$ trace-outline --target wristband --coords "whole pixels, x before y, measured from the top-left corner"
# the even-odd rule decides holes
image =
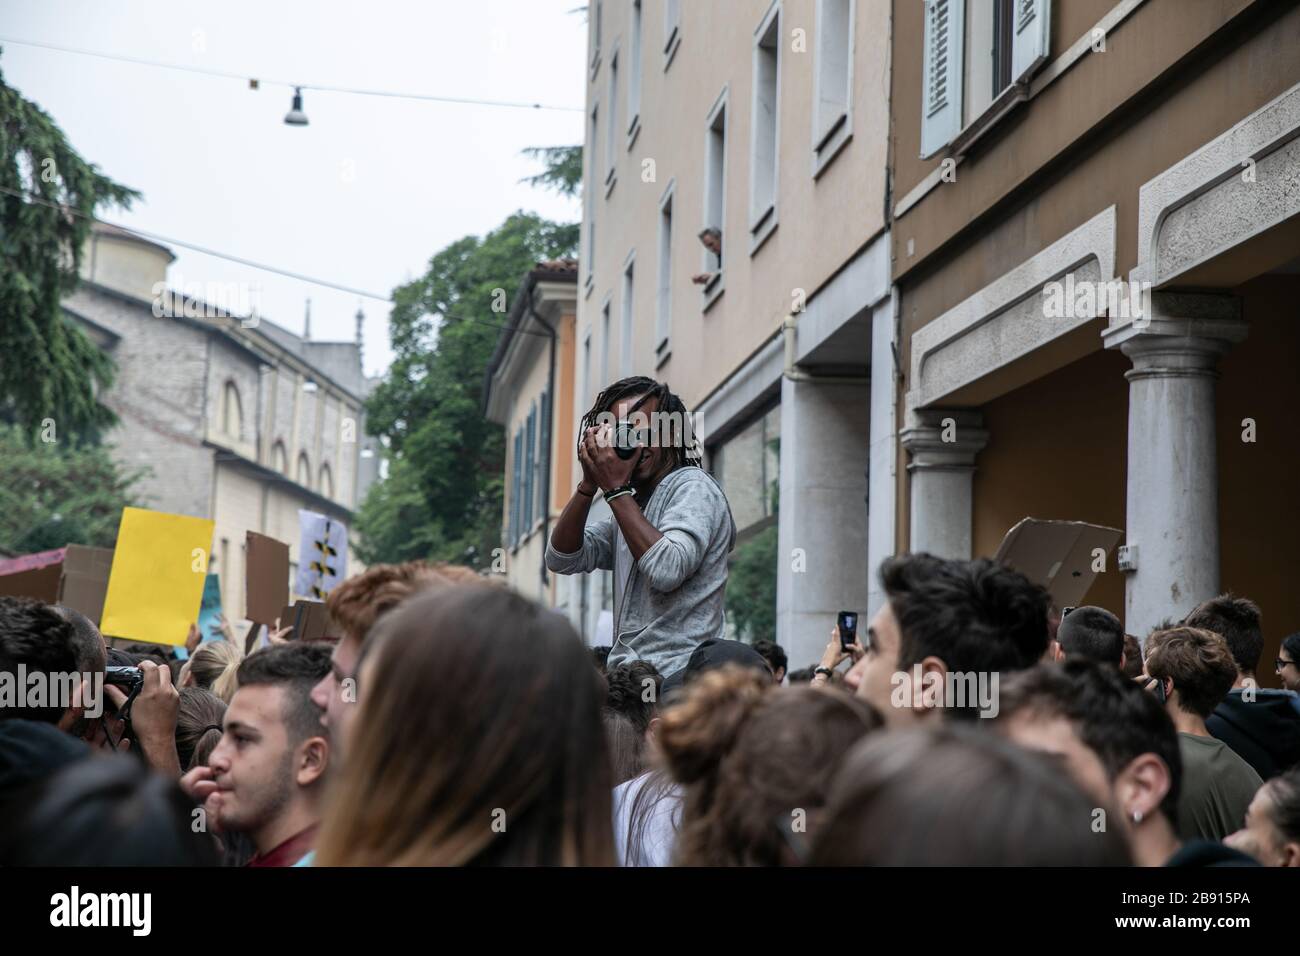
[[[814,676],[819,675],[824,675],[829,679],[833,677],[834,672],[832,668],[829,668],[823,665],[820,665],[814,669]]]
[[[604,493],[604,500],[608,503],[619,497],[630,495],[635,496],[636,492],[632,485],[627,484]]]
[[[586,497],[594,499],[595,495],[595,491],[589,493],[582,491],[581,484],[579,484],[576,489],[576,493],[577,493]]]

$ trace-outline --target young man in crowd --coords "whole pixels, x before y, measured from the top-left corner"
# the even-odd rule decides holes
[[[312,850],[321,814],[321,799],[330,766],[330,744],[321,723],[321,709],[311,699],[312,690],[330,670],[330,650],[318,643],[289,643],[257,651],[242,662],[238,675],[239,686],[226,711],[223,736],[206,765],[188,773],[181,783],[191,795],[203,800],[209,825],[220,832],[245,833],[257,851],[247,865],[257,867],[284,867],[296,865]]]
[[[1239,852],[1209,841],[1181,842],[1176,827],[1182,769],[1178,735],[1172,722],[1157,700],[1113,667],[1086,660],[1068,660],[1061,664],[1047,663],[1011,676],[1002,687],[1000,712],[993,728],[1021,746],[1053,755],[1107,814],[1108,825],[1114,823],[1127,836],[1135,863],[1142,866],[1214,866],[1251,865],[1253,861]]]
[[[1144,664],[1141,644],[1135,636],[1126,633],[1124,637],[1124,654],[1122,671],[1125,676],[1135,680],[1141,676],[1144,670]]]
[[[1110,664],[1123,670],[1125,662],[1125,636],[1122,623],[1114,614],[1102,608],[1093,606],[1082,606],[1068,609],[1061,619],[1053,645],[1053,658],[1058,661],[1068,658],[1083,658]]]
[[[1252,766],[1262,779],[1267,779],[1300,763],[1300,697],[1289,691],[1258,687],[1257,670],[1263,647],[1262,616],[1259,608],[1253,601],[1224,594],[1203,603],[1191,612],[1183,623],[1190,627],[1201,628],[1219,634],[1227,643],[1236,667],[1234,683],[1205,723],[1211,735],[1222,741]]]
[[[755,642],[753,646],[755,651],[766,660],[772,671],[774,684],[778,686],[782,684],[787,674],[788,658],[783,648],[772,640],[762,639]]]
[[[879,710],[891,728],[933,719],[946,712],[957,716],[996,715],[998,682],[1009,673],[1035,665],[1048,650],[1048,595],[1016,570],[986,559],[967,561],[941,559],[925,553],[887,558],[879,570],[888,600],[871,621],[861,655],[845,677],[846,686]]]
[[[1152,689],[1164,704],[1178,732],[1183,774],[1178,809],[1179,833],[1185,838],[1221,840],[1242,826],[1248,806],[1263,781],[1247,762],[1207,731],[1206,720],[1234,682],[1236,667],[1225,640],[1213,632],[1185,626],[1153,633],[1147,640],[1145,665]]]
[[[344,758],[348,728],[356,710],[355,681],[364,644],[376,621],[412,595],[427,588],[469,583],[482,583],[484,579],[467,567],[419,562],[407,562],[399,565],[380,564],[346,580],[331,591],[326,602],[331,621],[341,632],[340,639],[334,647],[329,669],[311,691],[311,699],[323,712],[322,722],[330,736],[331,758],[335,766],[340,766]]]
[[[50,606],[32,598],[0,597],[0,682],[0,720],[23,719],[56,725],[62,731],[72,733],[82,719],[87,703],[94,707],[94,702],[83,699],[94,689],[82,686],[77,640],[73,627]]]
[[[584,417],[577,451],[583,477],[557,522],[546,551],[546,567],[558,574],[578,574],[600,569],[614,571],[614,633],[607,668],[635,659],[646,660],[667,677],[686,666],[694,648],[704,640],[725,638],[723,602],[730,553],[737,533],[723,489],[688,455],[695,447],[685,406],[664,384],[644,377],[620,380],[604,390]],[[597,492],[602,492],[612,514],[588,527],[588,513]]]

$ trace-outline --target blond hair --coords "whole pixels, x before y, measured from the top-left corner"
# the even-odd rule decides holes
[[[201,644],[193,653],[185,666],[194,679],[195,686],[210,691],[228,705],[238,687],[237,672],[244,653],[237,645],[226,640],[213,640]]]

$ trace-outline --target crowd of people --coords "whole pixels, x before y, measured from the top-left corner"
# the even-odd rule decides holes
[[[707,637],[682,658],[637,659],[586,646],[563,616],[464,568],[422,563],[374,566],[329,593],[327,638],[305,642],[288,633],[248,654],[232,636],[198,644],[184,663],[160,645],[109,646],[92,621],[72,610],[23,598],[0,598],[0,863],[19,865],[243,865],[256,867],[390,865],[777,866],[824,865],[1300,866],[1300,634],[1286,638],[1273,665],[1282,689],[1259,687],[1263,635],[1260,608],[1245,598],[1221,594],[1136,640],[1102,607],[1053,608],[1045,589],[997,562],[948,560],[921,554],[890,558],[879,570],[887,600],[853,644],[833,631],[817,666],[792,672],[780,646]]]

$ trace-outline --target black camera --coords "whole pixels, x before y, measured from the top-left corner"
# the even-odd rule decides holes
[[[105,667],[104,684],[114,686],[125,692],[126,699],[118,711],[118,717],[124,720],[128,720],[131,705],[139,693],[143,685],[144,675],[138,666],[119,666],[115,665]]]
[[[614,434],[613,446],[618,457],[623,460],[629,460],[636,456],[644,444],[644,429],[639,429],[626,422],[617,424]]]
[[[143,683],[143,672],[137,666],[106,666],[104,680],[106,684],[118,687],[126,692],[129,696],[133,696],[139,690]]]

